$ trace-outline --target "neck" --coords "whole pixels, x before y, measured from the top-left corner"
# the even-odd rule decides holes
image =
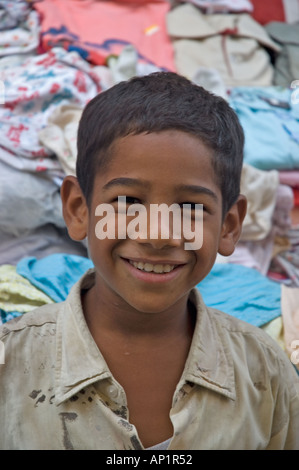
[[[166,336],[173,337],[182,335],[192,337],[195,321],[195,313],[193,307],[188,301],[188,294],[183,297],[174,305],[162,311],[150,312],[141,312],[132,307],[121,300],[110,299],[107,295],[101,295],[101,289],[93,287],[84,296],[82,300],[84,314],[89,328],[94,338],[102,334],[116,337],[135,338],[139,341],[143,341],[147,340],[158,341]]]

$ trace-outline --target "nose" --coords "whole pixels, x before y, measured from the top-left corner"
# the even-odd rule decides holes
[[[156,249],[161,249],[167,247],[180,247],[182,243],[181,218],[181,213],[180,209],[174,208],[161,204],[159,206],[151,203],[150,209],[146,215],[146,224],[144,224],[139,236],[137,239],[140,244],[149,244]]]

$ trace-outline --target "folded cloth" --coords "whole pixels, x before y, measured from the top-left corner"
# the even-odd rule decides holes
[[[242,170],[241,181],[241,193],[247,197],[247,211],[242,228],[241,241],[258,240],[262,240],[269,234],[272,228],[272,220],[276,205],[278,187],[279,185],[279,176],[276,170],[265,171],[256,168],[251,165],[244,163]]]
[[[27,19],[31,9],[29,2],[22,0],[16,0],[12,1],[8,0],[0,0],[0,31],[6,30],[8,29],[12,29],[18,26]]]
[[[246,267],[241,265],[224,263],[218,263],[213,266],[211,271],[206,278],[197,285],[206,304],[254,325],[260,327],[273,320],[281,315],[281,285],[269,279],[253,268]]]
[[[183,3],[191,3],[199,7],[207,13],[209,14],[214,13],[219,13],[240,12],[246,12],[250,13],[254,10],[251,1],[247,0],[179,0]]]
[[[18,154],[15,154],[7,150],[0,146],[0,161],[4,164],[8,165],[16,170],[23,172],[37,173],[42,174],[47,178],[54,182],[56,185],[60,186],[65,176],[65,173],[61,165],[60,161],[56,158],[49,157],[34,158],[30,158],[24,157]]]
[[[7,322],[13,319],[22,315],[24,313],[17,311],[12,311],[8,312],[0,308],[0,324],[2,324]]]
[[[69,236],[66,227],[60,228],[52,224],[48,223],[33,230],[28,230],[22,234],[14,236],[10,233],[3,233],[0,226],[0,264],[8,264],[17,265],[17,263],[25,257],[33,257],[40,259],[55,253],[65,253],[87,257],[87,249],[84,240],[80,242],[72,240]]]
[[[286,351],[286,347],[284,337],[284,328],[283,321],[282,316],[278,317],[266,324],[261,327],[264,331],[272,337],[280,346],[284,351]]]
[[[294,197],[292,188],[288,185],[280,184],[277,189],[276,202],[275,209],[273,215],[272,221],[273,225],[273,230],[277,236],[287,236],[288,230],[292,227],[292,223],[291,212],[294,207]]]
[[[39,139],[42,144],[56,155],[66,175],[76,175],[77,142],[77,132],[79,123],[83,110],[81,107],[74,105],[66,104],[56,108],[52,114],[49,117],[47,125],[39,131]]]
[[[22,54],[35,51],[37,50],[39,44],[40,34],[40,28],[38,16],[36,11],[25,12],[24,12],[24,20],[21,22],[22,12],[19,11],[20,16],[13,18],[12,11],[18,13],[17,9],[21,7],[21,3],[24,5],[27,2],[21,2],[15,4],[15,2],[5,2],[6,4],[10,3],[9,17],[0,17],[0,28],[1,32],[0,37],[0,56],[5,56],[13,54]],[[9,20],[15,21],[15,27],[7,28]],[[1,12],[3,16],[3,9]]]
[[[90,268],[94,266],[91,260],[87,258],[75,255],[59,254],[53,254],[37,260],[35,257],[27,257],[19,261],[16,267],[17,273],[29,280],[33,285],[47,294],[52,299],[57,302],[65,300],[73,284]]]
[[[272,272],[279,272],[286,277],[286,281],[289,286],[294,287],[299,287],[299,246],[295,246],[288,250],[279,253],[272,259],[270,267],[270,271],[269,275],[272,275]]]
[[[53,157],[52,153],[39,142],[38,132],[47,124],[48,116],[53,112],[55,108],[64,104],[83,106],[101,90],[101,82],[94,68],[80,57],[76,52],[67,52],[61,48],[54,48],[50,52],[30,57],[23,57],[0,60],[0,74],[5,86],[5,103],[0,108],[0,147],[13,154],[37,160],[42,157]],[[45,158],[39,168],[40,172],[47,167],[47,159]]]
[[[287,24],[283,22],[278,22],[274,21],[269,23],[265,26],[266,30],[272,39],[274,39],[281,46],[281,50],[275,59],[274,68],[274,73],[273,84],[288,87],[292,81],[298,79],[299,75],[299,24]],[[298,13],[299,11],[299,4],[298,6]]]
[[[248,13],[210,14],[204,14],[194,5],[186,3],[173,8],[167,15],[167,26],[169,35],[172,40],[175,53],[175,64],[178,72],[192,79],[198,67],[203,66],[217,69],[227,86],[268,86],[272,84],[274,70],[270,61],[270,57],[265,48],[274,51],[280,51],[280,46],[271,39],[264,28],[260,25]]]
[[[48,223],[61,228],[65,228],[65,223],[62,213],[62,205],[59,186],[41,172],[34,173],[18,170],[0,160],[0,217],[1,223],[0,232],[5,233],[12,237],[16,237],[24,235],[41,226]]]
[[[293,102],[292,97],[292,89],[275,86],[268,87],[236,87],[231,89],[230,94],[230,104],[237,114],[245,133],[244,162],[263,170],[293,170],[299,167],[299,105]]]
[[[61,46],[68,50],[77,50],[83,58],[96,65],[105,65],[107,58],[111,55],[119,55],[124,47],[132,44],[138,52],[138,61],[149,63],[168,70],[174,70],[173,48],[166,29],[166,15],[170,8],[170,3],[166,0],[142,2],[138,1],[132,2],[85,0],[44,0],[35,4],[35,8],[41,15],[41,44],[45,51],[54,46]]]
[[[266,238],[260,240],[244,241],[244,242],[240,240],[236,246],[234,253],[227,257],[221,257],[219,261],[224,262],[231,263],[249,267],[254,268],[264,275],[266,276],[268,272],[273,256],[273,252],[275,239],[274,233],[271,232]],[[219,254],[218,257],[219,260]]]
[[[2,324],[14,317],[31,310],[39,306],[46,304],[53,303],[53,300],[49,297],[41,290],[32,285],[28,280],[16,272],[16,267],[11,265],[0,265],[0,307]]]
[[[281,304],[282,306],[282,317],[284,329],[284,335],[286,350],[292,361],[299,371],[299,287],[289,287],[283,285],[282,288]]]

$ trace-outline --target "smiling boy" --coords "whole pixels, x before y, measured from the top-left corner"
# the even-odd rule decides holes
[[[122,82],[94,98],[84,110],[78,132],[77,177],[67,176],[61,189],[65,220],[71,237],[76,241],[87,237],[90,256],[95,266],[73,288],[65,302],[40,308],[2,327],[0,339],[5,343],[6,362],[0,368],[0,449],[89,449],[122,450],[155,448],[175,450],[212,449],[299,449],[299,417],[298,376],[286,355],[274,341],[260,330],[228,315],[205,306],[196,285],[210,273],[218,252],[226,257],[232,253],[240,235],[246,211],[246,201],[240,190],[244,136],[236,115],[226,102],[174,73],[161,72]],[[151,236],[150,207],[163,204],[188,207],[195,227],[195,205],[202,207],[203,242],[199,249],[186,249],[184,237],[176,237],[170,220],[158,219],[156,237]],[[115,216],[115,236],[99,237],[96,228],[101,219],[97,208],[109,204],[117,215],[119,197],[125,198],[127,210],[135,204],[145,208],[148,223],[140,236],[124,235]],[[168,237],[161,236],[166,222],[169,233]],[[132,218],[126,215],[127,227]]]

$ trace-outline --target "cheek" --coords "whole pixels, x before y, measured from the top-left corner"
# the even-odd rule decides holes
[[[217,254],[218,246],[215,242],[215,238],[208,238],[208,234],[204,234],[202,247],[198,250],[194,251],[193,272],[194,278],[197,278],[197,283],[201,281],[205,277],[206,277],[211,270],[215,262]]]
[[[96,258],[98,263],[99,263],[101,259],[105,260],[105,262],[113,257],[113,250],[116,244],[116,240],[107,239],[99,240],[95,235],[92,240],[90,238],[89,241],[89,248],[90,254]]]
[[[96,267],[100,269],[104,267],[112,256],[111,254],[113,250],[113,246],[115,245],[116,240],[108,238],[101,239],[97,236],[96,229],[96,222],[90,224],[89,231],[88,240],[89,254],[94,263]]]

